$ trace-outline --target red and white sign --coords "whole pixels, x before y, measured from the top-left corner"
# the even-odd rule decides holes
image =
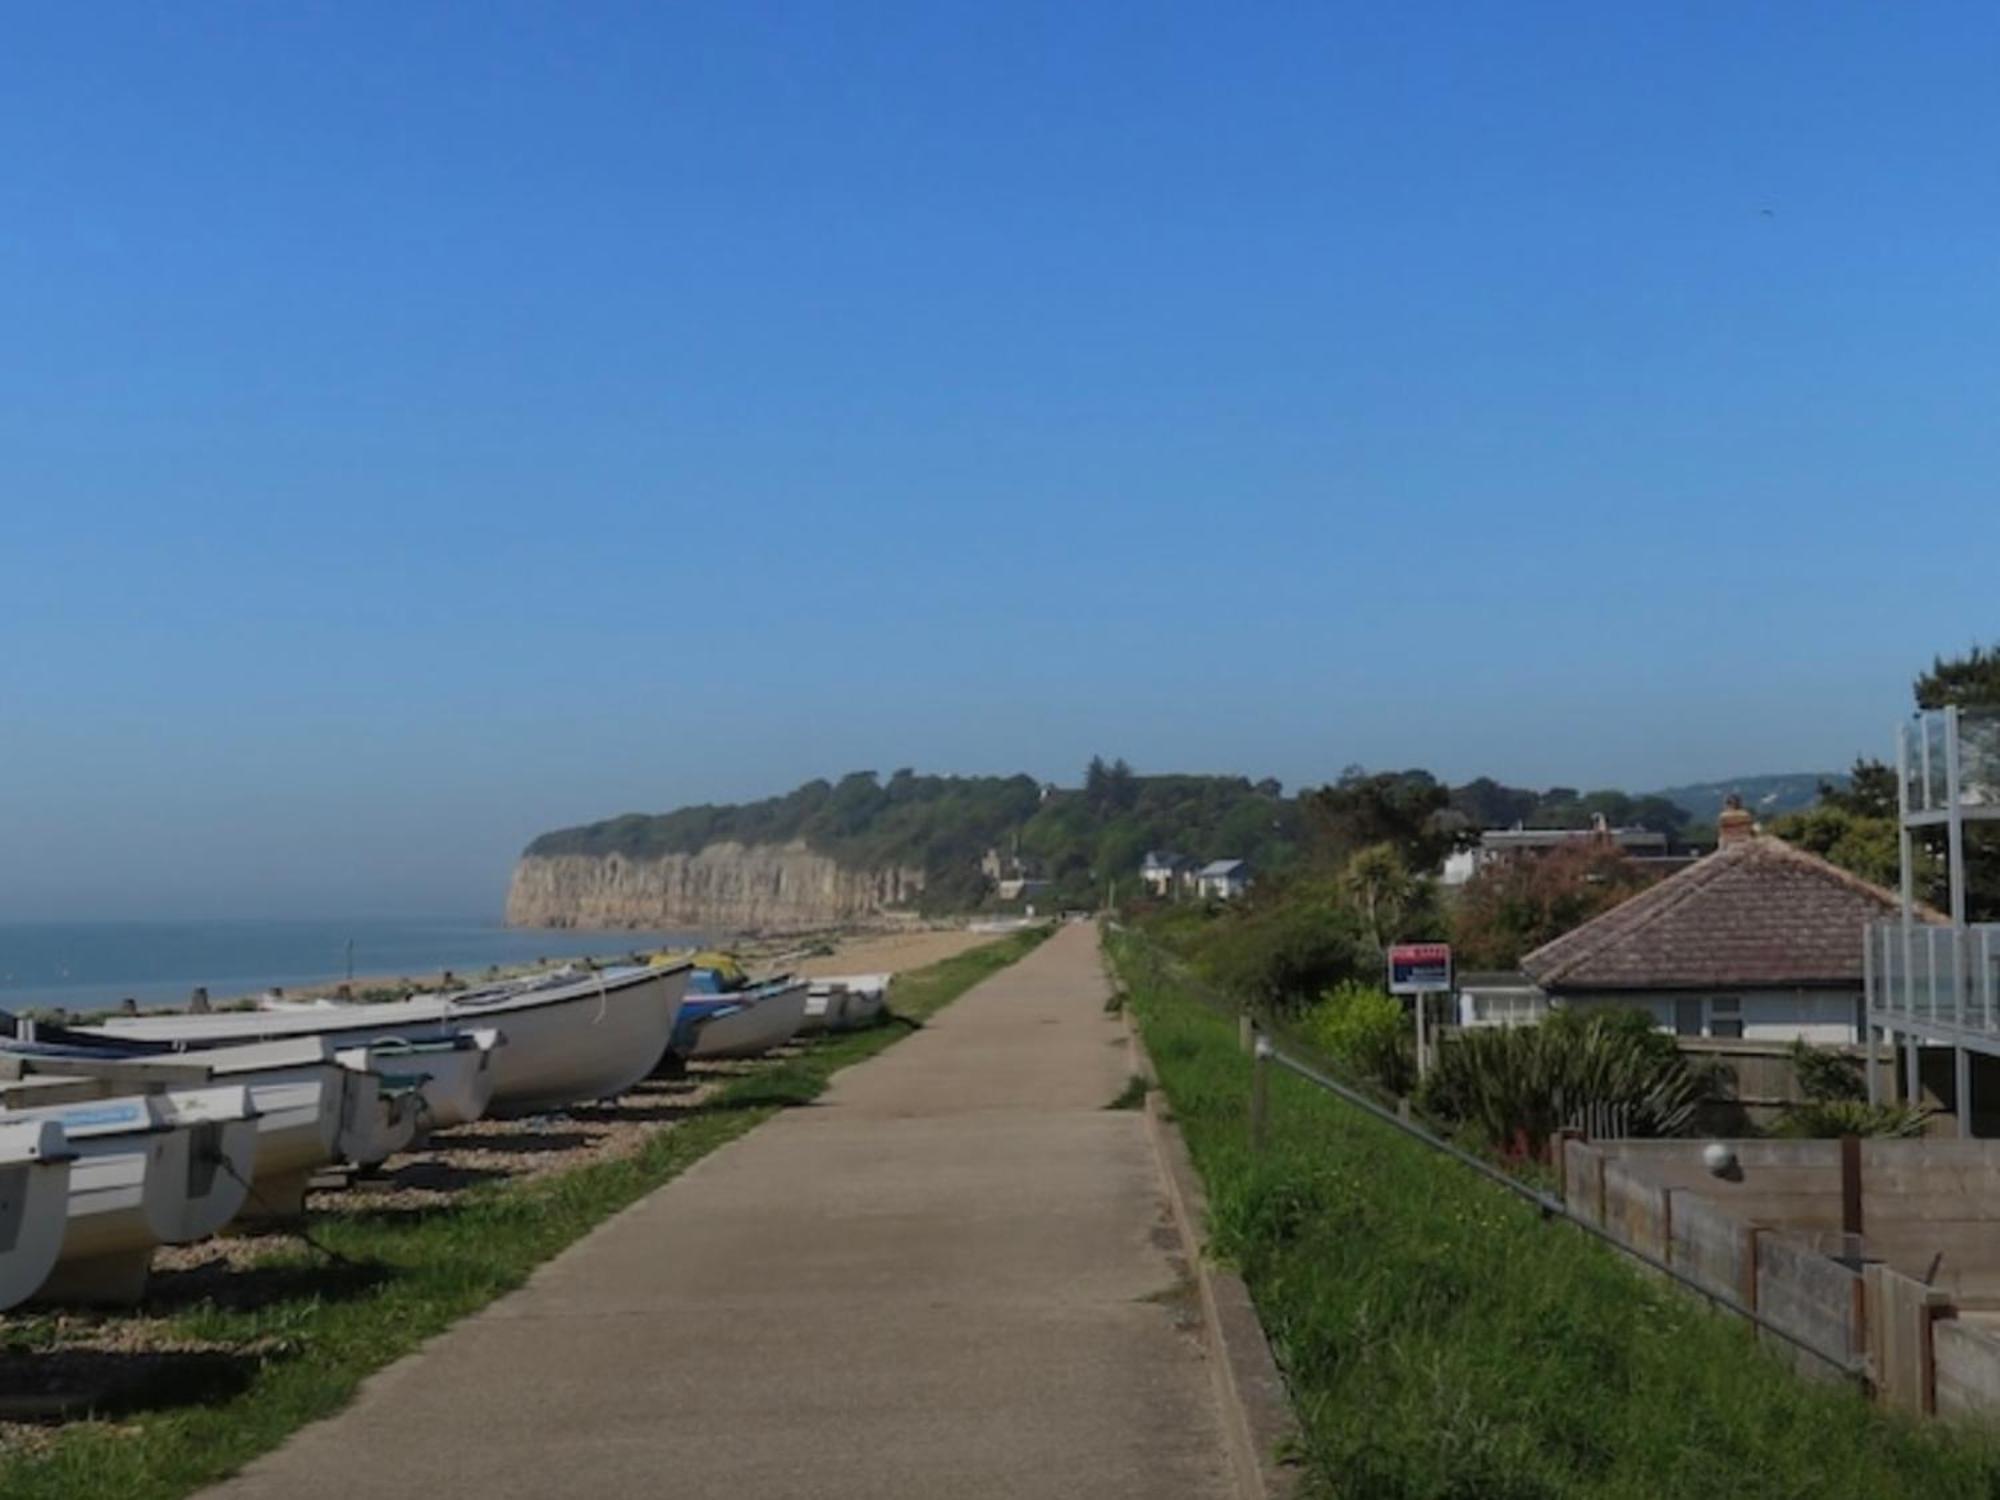
[[[1389,991],[1393,994],[1419,994],[1447,992],[1452,988],[1452,951],[1447,943],[1409,943],[1393,945],[1388,950]]]

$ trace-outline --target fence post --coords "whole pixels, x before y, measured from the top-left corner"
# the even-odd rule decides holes
[[[1253,1052],[1255,1039],[1255,1027],[1250,1011],[1246,1008],[1238,1012],[1238,1036],[1240,1049],[1247,1053]]]
[[[1258,1034],[1254,1040],[1252,1083],[1250,1106],[1250,1135],[1253,1152],[1261,1153],[1265,1144],[1268,1110],[1269,1074],[1272,1048],[1268,1038]]]

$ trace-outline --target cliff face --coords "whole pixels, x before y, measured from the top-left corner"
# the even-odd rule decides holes
[[[505,916],[511,926],[606,928],[691,928],[724,931],[804,930],[861,918],[913,901],[923,887],[923,871],[910,868],[851,870],[797,842],[783,845],[713,844],[696,853],[640,858],[623,855],[525,855],[514,869]]]

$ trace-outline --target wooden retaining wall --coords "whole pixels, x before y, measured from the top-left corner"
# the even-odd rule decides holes
[[[1740,1142],[1738,1166],[1719,1177],[1700,1164],[1698,1142],[1588,1142],[1568,1138],[1558,1156],[1563,1196],[1574,1212],[1631,1245],[1671,1264],[1701,1286],[1732,1298],[1838,1362],[1859,1361],[1877,1398],[1904,1411],[1957,1418],[2000,1419],[2000,1264],[2000,1212],[1982,1218],[1983,1205],[2000,1203],[2000,1144],[1985,1142],[1863,1142],[1865,1235],[1842,1234],[1840,1147],[1838,1142]],[[1804,1375],[1835,1378],[1835,1368],[1766,1330],[1760,1340]],[[1955,1281],[1941,1273],[1957,1261]]]
[[[2000,1334],[1962,1319],[1938,1319],[1932,1322],[1934,1411],[1940,1418],[1977,1419],[1990,1422],[2000,1410]]]

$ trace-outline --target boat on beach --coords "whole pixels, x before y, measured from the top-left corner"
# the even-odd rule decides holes
[[[415,1088],[421,1101],[421,1130],[445,1128],[478,1120],[486,1114],[498,1078],[493,1056],[505,1039],[497,1028],[480,1028],[429,1041],[390,1037],[353,1047],[343,1047],[336,1054],[343,1067],[378,1074],[388,1085]]]
[[[249,1219],[290,1217],[302,1213],[305,1189],[311,1176],[334,1161],[372,1152],[394,1122],[386,1120],[378,1081],[366,1079],[338,1059],[333,1042],[309,1036],[183,1052],[155,1043],[102,1041],[94,1047],[16,1037],[0,1040],[0,1103],[64,1102],[219,1083],[247,1087],[258,1123],[252,1189],[242,1217]]]
[[[802,1032],[840,1031],[865,1027],[877,1021],[885,1013],[887,990],[894,975],[887,973],[861,975],[817,977],[811,980]]]
[[[153,1251],[158,1245],[187,1243],[214,1235],[241,1210],[249,1188],[256,1141],[256,1116],[246,1089],[236,1086],[179,1090],[0,1112],[0,1126],[53,1122],[61,1127],[67,1149],[72,1153],[57,1262],[32,1296],[39,1300],[128,1305],[143,1296]]]
[[[377,1046],[393,1038],[423,1045],[494,1031],[505,1044],[487,1049],[491,1086],[486,1113],[500,1116],[532,1114],[621,1094],[649,1073],[667,1050],[692,966],[679,964],[551,975],[478,989],[383,1003],[330,1003],[277,1010],[113,1018],[99,1028],[65,1030],[63,1042],[94,1034],[117,1041],[160,1043],[184,1052],[304,1037],[325,1037],[342,1050]]]
[[[676,1050],[691,1060],[708,1061],[756,1057],[793,1039],[804,1021],[809,987],[805,981],[786,979],[716,996],[693,996],[684,1002],[683,1013],[696,1012],[691,1024],[685,1020],[676,1032]]]
[[[0,1124],[0,1217],[7,1227],[0,1231],[0,1312],[19,1304],[39,1290],[56,1264],[65,1235],[70,1175],[74,1154],[69,1150],[63,1125],[54,1119],[42,1119]]]

